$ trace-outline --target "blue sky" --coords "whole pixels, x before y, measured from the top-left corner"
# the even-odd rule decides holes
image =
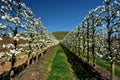
[[[32,9],[33,13],[37,16],[35,17],[41,17],[41,20],[43,24],[48,30],[48,31],[52,32],[59,31],[70,31],[75,28],[78,24],[80,24],[83,19],[88,13],[88,11],[97,7],[98,6],[103,4],[103,0],[23,0],[23,2],[25,2],[28,7]]]

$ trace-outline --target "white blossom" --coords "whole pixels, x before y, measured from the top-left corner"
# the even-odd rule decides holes
[[[13,38],[13,36],[10,32],[9,34],[9,37],[12,38]]]
[[[10,19],[11,22],[16,23],[18,23],[16,22],[20,23],[19,19],[20,20],[18,17],[13,17],[15,18]]]
[[[16,55],[22,52],[18,49],[14,50],[16,49],[11,49],[10,52],[10,54],[15,54]]]
[[[6,16],[4,16],[0,17],[4,20],[6,19]]]
[[[19,41],[20,40],[19,36],[20,38],[20,34],[16,34],[16,35],[13,39],[17,41]]]
[[[110,0],[104,0],[104,2],[108,2]]]
[[[7,4],[8,2],[5,0],[0,0],[3,2]]]
[[[119,2],[115,1],[113,2],[116,4]]]
[[[120,12],[118,10],[116,13],[117,18],[118,17],[120,16]]]
[[[27,54],[30,53],[31,50],[25,50],[25,51]]]
[[[1,40],[3,40],[1,36],[0,39]]]
[[[15,48],[13,44],[7,44],[6,47],[12,49],[10,48],[14,49]]]
[[[22,53],[21,52],[19,49],[15,51],[15,55],[18,54]]]
[[[13,0],[8,0],[11,2]]]
[[[17,41],[21,40],[19,38],[15,36],[13,39]]]
[[[6,55],[12,57],[12,54],[8,52],[6,52]]]
[[[23,8],[27,8],[26,7],[25,3],[21,3],[21,5]]]
[[[7,45],[3,44],[2,47],[5,48],[6,46]]]
[[[103,55],[99,55],[100,58],[103,58]]]
[[[22,55],[21,57],[20,55],[20,58],[24,58],[25,56],[26,55]]]
[[[10,54],[15,54],[16,50],[15,49],[11,49],[10,52]]]
[[[6,6],[1,6],[2,9],[6,8],[4,7]]]
[[[2,26],[2,23],[0,23],[0,26]]]
[[[14,0],[13,3],[14,5],[18,6],[18,5]]]
[[[0,28],[6,30],[7,29],[7,25],[4,25],[0,26]]]
[[[108,55],[108,59],[111,60],[113,58],[109,56]]]
[[[21,44],[18,46],[25,47],[30,45],[27,43],[25,44]]]
[[[1,59],[4,55],[4,52],[0,52],[0,57]]]
[[[3,3],[5,0],[2,0]]]

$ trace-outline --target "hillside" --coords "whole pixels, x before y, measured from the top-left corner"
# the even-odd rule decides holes
[[[60,31],[58,32],[53,32],[53,34],[58,40],[62,40],[67,34],[68,33],[70,32],[66,32]]]

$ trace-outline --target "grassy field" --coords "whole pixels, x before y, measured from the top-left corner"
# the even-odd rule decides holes
[[[98,58],[96,60],[96,65],[100,67],[104,70],[110,73],[111,69],[110,66],[110,62],[106,60]],[[115,75],[117,78],[117,80],[120,80],[120,66],[116,64],[115,65]],[[89,58],[90,62],[92,62],[93,58],[91,55]],[[83,56],[82,52],[79,54]]]
[[[53,34],[58,40],[62,40],[67,34],[69,32],[64,32],[60,31],[62,32],[53,32]]]
[[[67,59],[61,47],[62,46],[58,46],[58,48],[54,59],[52,63],[51,70],[46,80],[73,80],[72,75],[69,68],[70,67],[67,62]]]
[[[110,63],[108,61],[101,59],[98,58],[96,61],[96,64],[99,66],[103,69],[109,72],[111,71],[110,67]],[[120,80],[120,66],[116,65],[115,66],[115,74],[117,78],[117,80]]]

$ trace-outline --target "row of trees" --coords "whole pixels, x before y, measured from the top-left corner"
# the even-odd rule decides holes
[[[46,28],[45,28],[38,17],[37,19],[31,10],[31,9],[26,6],[24,2],[23,4],[21,0],[0,0],[0,43],[0,58],[4,58],[2,57],[7,56],[7,60],[10,60],[11,62],[11,73],[15,72],[14,71],[14,65],[16,61],[16,55],[22,53],[24,53],[28,55],[28,63],[29,65],[29,60],[31,55],[36,56],[37,56],[38,59],[38,54],[45,51],[47,49],[52,46],[57,44],[58,42],[54,36],[53,37],[52,33],[48,32]],[[9,50],[7,51],[3,51],[7,49]],[[24,57],[23,54],[22,57]],[[4,42],[5,41],[7,42]]]
[[[97,57],[101,58],[106,59],[110,62],[111,66],[111,80],[114,80],[114,64],[116,63],[120,64],[120,0],[112,2],[109,0],[104,0],[104,5],[98,7],[90,11],[89,12],[89,13],[84,19],[80,25],[79,25],[73,30],[62,40],[62,44],[69,48],[70,49],[74,52],[77,53],[78,56],[82,56],[80,54],[82,51],[82,54],[87,60],[89,63],[89,56],[92,56],[93,58],[93,67],[95,67],[95,62]]]

